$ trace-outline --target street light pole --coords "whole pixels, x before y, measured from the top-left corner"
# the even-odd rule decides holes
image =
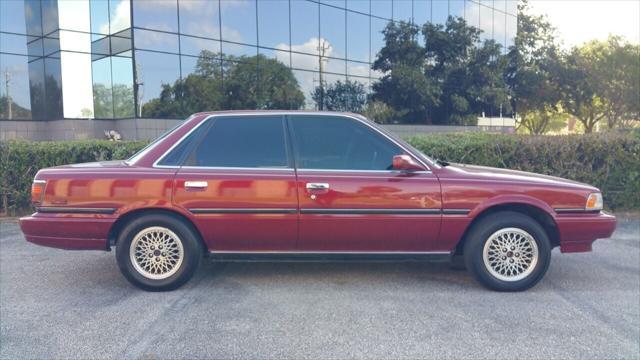
[[[12,102],[10,94],[10,87],[11,75],[8,70],[8,68],[5,68],[5,84],[7,101],[8,113],[8,119],[11,120],[12,118]]]
[[[324,40],[320,40],[322,41],[317,48],[319,52],[319,75],[320,97],[320,101],[318,105],[319,109],[317,110],[324,110],[324,82],[323,78],[324,66],[324,62],[328,60],[325,57],[327,51],[331,49],[331,45]]]

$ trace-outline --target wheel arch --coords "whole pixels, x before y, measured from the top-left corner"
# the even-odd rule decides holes
[[[468,235],[474,226],[488,216],[497,212],[504,211],[510,211],[517,212],[532,218],[542,226],[550,240],[551,248],[559,246],[559,234],[557,225],[553,216],[546,208],[548,205],[544,207],[529,202],[519,201],[507,201],[509,202],[496,203],[489,205],[475,211],[474,212],[473,220],[469,223],[455,248],[454,255],[462,255],[464,246],[467,240]]]
[[[153,214],[162,214],[171,216],[183,222],[192,229],[196,235],[204,253],[207,254],[208,248],[200,231],[191,218],[177,210],[169,208],[139,208],[127,212],[120,215],[109,230],[107,238],[107,248],[109,248],[116,245],[118,235],[124,226],[134,219],[139,218],[137,217]]]

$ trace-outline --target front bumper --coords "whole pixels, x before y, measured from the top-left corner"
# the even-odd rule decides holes
[[[20,218],[20,226],[26,240],[32,243],[49,247],[72,250],[108,250],[108,233],[115,220],[114,218],[102,217],[98,215],[58,214],[50,214],[34,213],[31,216]]]
[[[557,216],[555,220],[557,224],[559,235],[560,249],[562,253],[581,252],[588,252],[592,250],[592,244],[596,239],[608,238],[612,235],[616,227],[616,220],[615,216],[601,212],[597,213],[590,213],[562,214]]]

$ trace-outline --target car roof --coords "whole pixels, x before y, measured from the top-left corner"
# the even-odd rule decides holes
[[[279,115],[295,114],[300,115],[302,114],[307,115],[338,115],[356,117],[364,119],[366,118],[363,115],[355,113],[347,112],[325,111],[313,110],[222,110],[218,111],[209,111],[199,112],[192,115],[197,116],[204,115],[208,116],[220,114],[221,115],[228,115],[232,114],[243,115],[253,115],[257,114],[264,115],[268,114]]]

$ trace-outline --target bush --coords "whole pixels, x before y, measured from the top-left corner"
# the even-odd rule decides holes
[[[590,184],[602,189],[606,208],[617,210],[640,208],[640,138],[632,134],[610,133],[602,133],[583,135],[555,136],[503,135],[480,133],[465,133],[463,134],[440,134],[412,137],[407,140],[418,149],[433,157],[453,162],[466,163],[527,171],[557,176]]]
[[[603,191],[606,205],[610,210],[640,209],[640,137],[633,133],[613,133],[567,136],[502,135],[478,133],[438,134],[408,138],[410,143],[428,155],[449,161],[515,169],[553,175],[592,184]],[[34,142],[18,141],[0,142],[0,211],[10,215],[22,212],[29,208],[31,182],[38,169],[65,164],[127,158],[144,146],[147,142],[111,142],[99,140],[63,142]]]
[[[58,165],[116,159],[125,159],[144,146],[147,142],[112,142],[101,140],[89,140],[89,141],[45,142],[12,141],[0,142],[0,214],[14,215],[23,212],[30,207],[30,191],[32,180],[39,169]]]

